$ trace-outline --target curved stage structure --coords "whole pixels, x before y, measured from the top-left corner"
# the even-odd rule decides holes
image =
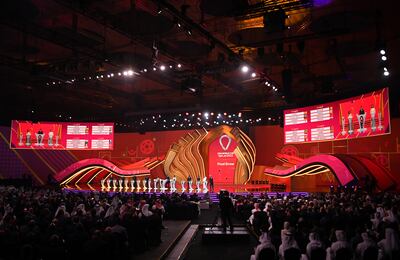
[[[81,184],[89,186],[94,183],[98,185],[102,179],[115,178],[123,178],[142,177],[150,175],[150,170],[153,169],[165,161],[153,158],[147,158],[143,160],[123,167],[119,167],[109,161],[102,159],[94,158],[90,159],[81,160],[72,164],[60,172],[55,177],[56,181],[60,183],[61,186],[79,186]]]
[[[356,155],[338,154],[332,155],[322,154],[303,159],[296,157],[282,154],[278,154],[277,159],[283,162],[283,166],[277,167],[266,167],[264,170],[264,174],[281,178],[286,178],[295,176],[312,175],[329,172],[333,174],[341,185],[353,185],[368,178],[370,178],[376,182],[378,189],[383,190],[388,190],[394,187],[396,183],[394,178],[388,171],[371,160],[369,158]]]

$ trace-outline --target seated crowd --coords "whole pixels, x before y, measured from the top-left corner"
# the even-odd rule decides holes
[[[391,260],[400,259],[399,225],[400,205],[400,195],[388,193],[373,194],[360,191],[346,192],[319,194],[313,194],[307,197],[299,197],[291,196],[285,197],[279,196],[271,198],[265,195],[255,199],[250,195],[245,197],[239,196],[234,197],[236,213],[241,217],[247,219],[253,230],[259,237],[260,244],[256,247],[251,259],[307,259],[311,260],[318,259],[337,260],[358,259],[386,259]]]
[[[133,254],[142,252],[161,243],[162,221],[164,217],[194,218],[199,214],[198,205],[194,201],[199,200],[195,195],[188,197],[184,194],[163,194],[157,198],[155,194],[151,195],[141,194],[127,194],[121,193],[111,197],[105,193],[75,193],[52,189],[40,188],[36,189],[24,188],[0,187],[0,260],[15,259],[46,259],[130,259]]]

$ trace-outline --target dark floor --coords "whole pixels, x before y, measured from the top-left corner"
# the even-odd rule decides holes
[[[202,235],[204,230],[202,227],[196,234],[194,238],[190,244],[185,256],[184,259],[190,260],[219,259],[249,259],[254,252],[254,247],[257,246],[257,242],[255,238],[251,235],[250,241],[246,242],[238,241],[225,242],[211,243],[204,244],[202,241]]]
[[[163,223],[166,228],[162,232],[161,238],[163,242],[158,246],[150,249],[141,254],[133,255],[133,259],[139,259],[147,260],[160,259],[161,257],[172,245],[186,228],[189,224],[190,221],[184,221],[165,220]]]
[[[254,247],[258,245],[256,238],[252,235],[250,235],[250,239],[248,242],[238,241],[224,242],[212,243],[206,243],[206,244],[202,242],[202,236],[204,229],[200,228],[193,239],[188,248],[184,259],[190,260],[219,259],[249,259],[250,255],[254,253]],[[215,217],[218,213],[218,206],[214,204],[210,210],[202,210],[201,216],[197,219],[192,221],[192,224],[213,224]],[[245,221],[234,218],[232,220],[235,225],[240,224],[244,224]]]

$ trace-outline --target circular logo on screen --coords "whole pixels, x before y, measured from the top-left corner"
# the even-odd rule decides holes
[[[141,153],[145,155],[149,155],[149,154],[153,153],[155,146],[154,142],[150,139],[145,139],[147,140],[143,140],[140,144],[140,149]]]
[[[299,153],[297,148],[291,145],[287,145],[289,146],[286,146],[281,149],[281,153],[286,155],[293,156],[298,156],[298,152]]]
[[[221,135],[219,139],[219,143],[221,147],[224,151],[228,150],[229,147],[231,143],[231,139],[230,137],[226,135]]]

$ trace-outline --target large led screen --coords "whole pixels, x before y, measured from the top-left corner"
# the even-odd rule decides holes
[[[292,143],[300,143],[347,139],[374,136],[390,133],[390,124],[389,101],[388,88],[383,89],[355,97],[334,102],[301,108],[286,110],[284,112],[284,120],[285,144]]]
[[[13,120],[11,127],[11,136],[10,147],[13,149],[41,149],[64,150],[112,150],[114,145],[114,123],[100,123],[66,122],[41,122],[21,121]]]

